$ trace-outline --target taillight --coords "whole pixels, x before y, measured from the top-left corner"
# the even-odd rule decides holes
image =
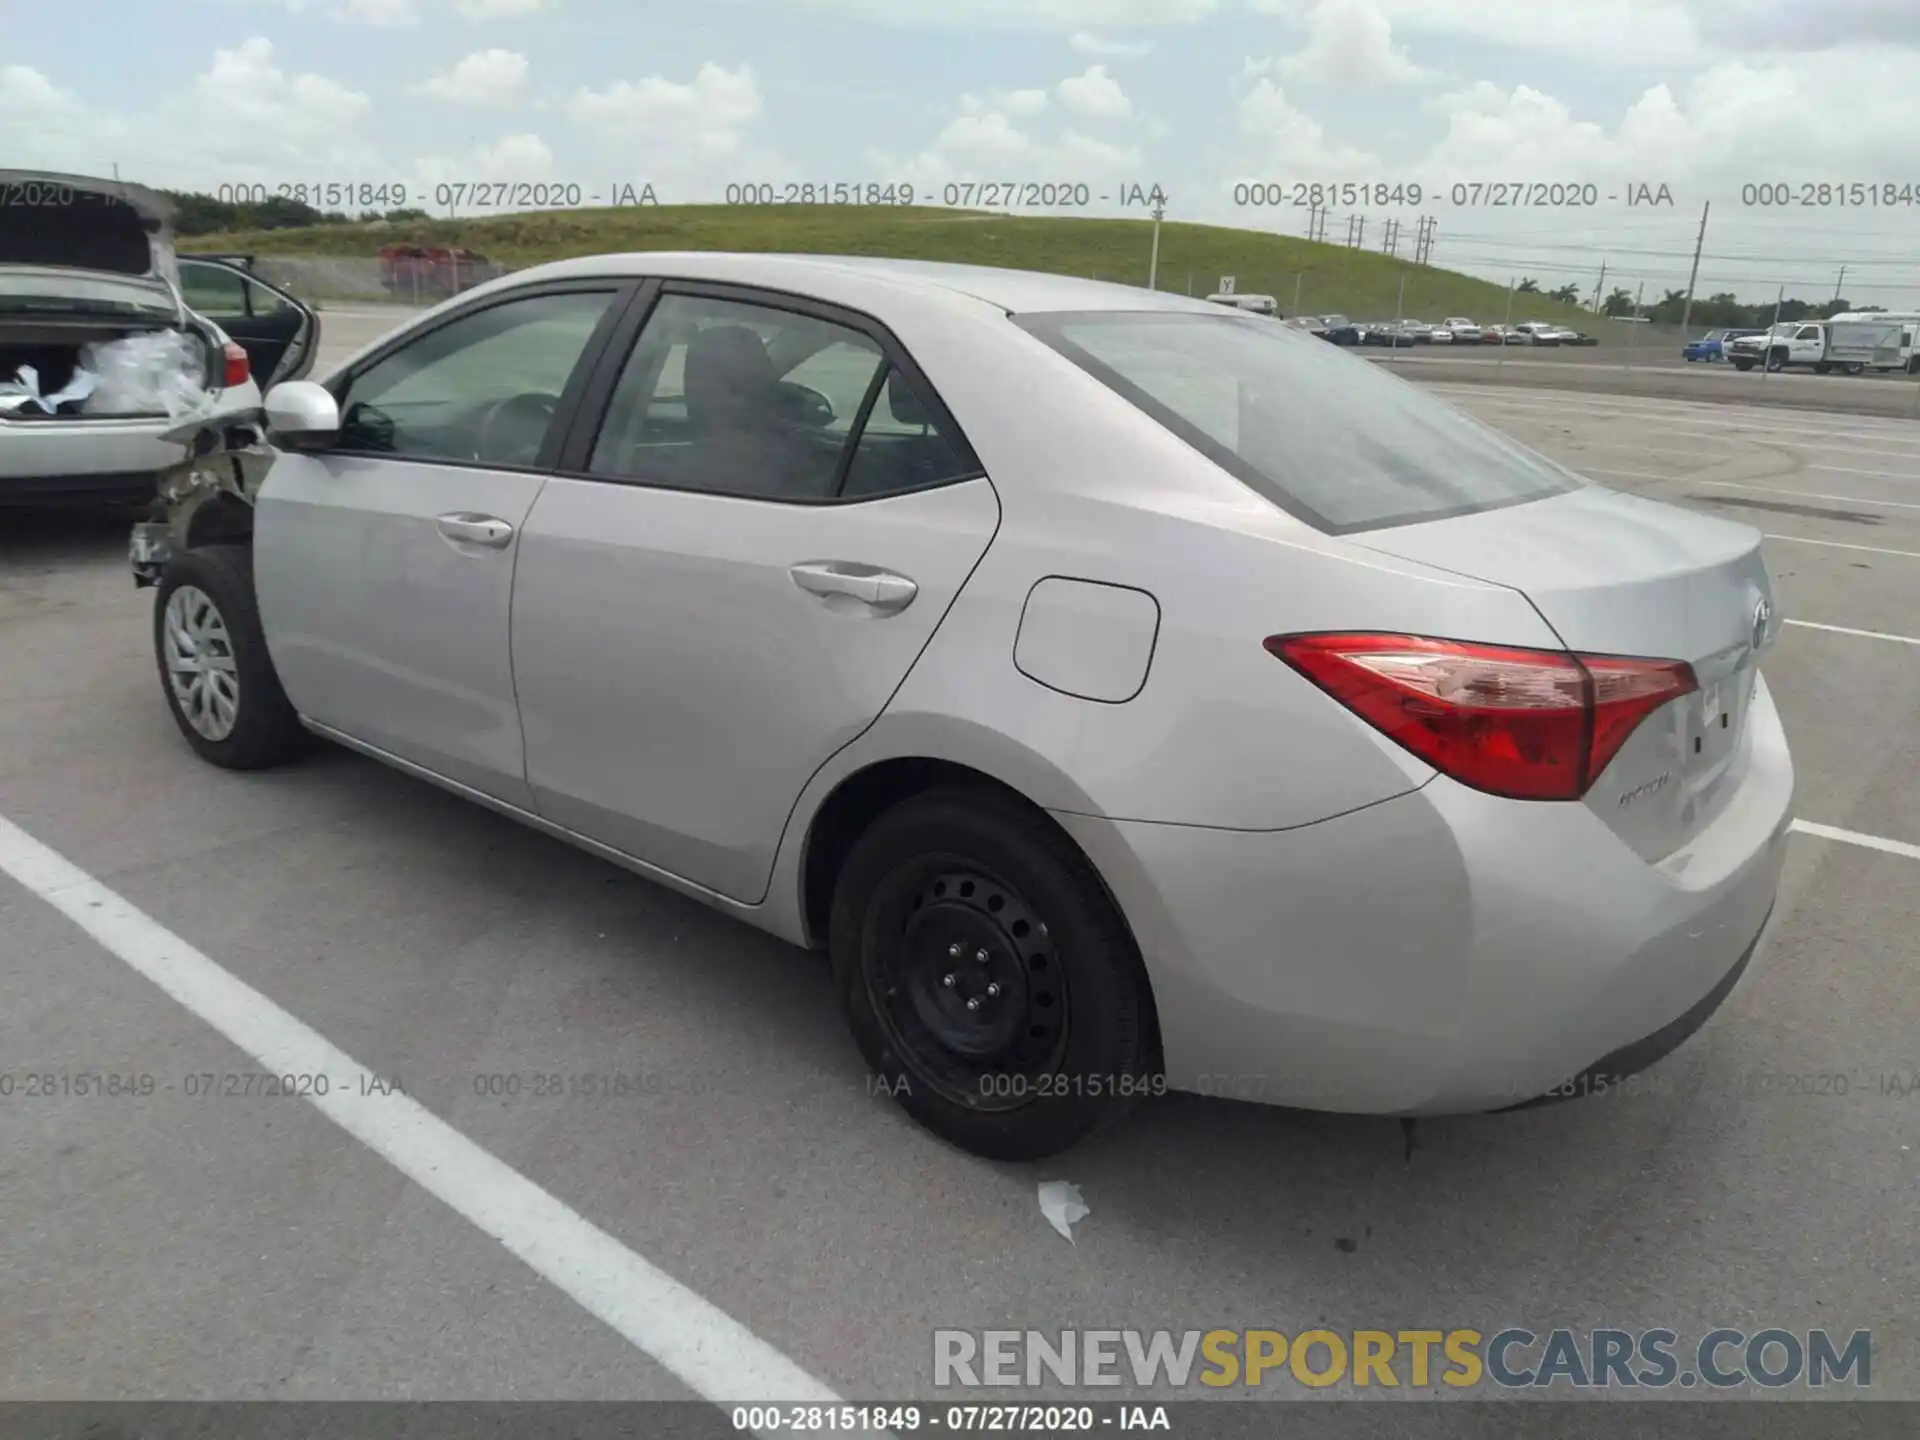
[[[1529,800],[1574,800],[1584,795],[1645,716],[1698,687],[1691,666],[1683,662],[1492,646],[1398,634],[1361,633],[1272,636],[1265,647],[1350,710],[1424,761],[1463,784],[1495,795]]]
[[[223,347],[224,365],[223,387],[230,388],[246,383],[250,374],[250,364],[247,352],[239,344],[228,340]]]

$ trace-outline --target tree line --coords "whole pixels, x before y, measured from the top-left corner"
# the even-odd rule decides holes
[[[185,237],[240,231],[271,231],[322,225],[380,221],[405,222],[430,219],[428,212],[415,208],[360,212],[357,216],[337,211],[324,211],[292,197],[275,196],[255,203],[229,201],[198,192],[162,190],[175,208],[175,233]]]
[[[1637,313],[1652,323],[1677,326],[1685,319],[1691,328],[1764,328],[1778,321],[1782,323],[1826,318],[1848,311],[1877,311],[1886,307],[1869,305],[1855,306],[1843,297],[1814,302],[1789,297],[1779,302],[1777,317],[1775,302],[1745,303],[1730,291],[1704,296],[1696,295],[1689,310],[1685,289],[1669,289],[1656,301],[1642,305]],[[1570,283],[1552,291],[1543,291],[1537,281],[1527,277],[1516,284],[1516,293],[1537,294],[1568,304],[1590,303],[1591,297]],[[1636,313],[1636,294],[1623,287],[1614,287],[1600,303],[1599,312],[1611,317],[1630,317]]]

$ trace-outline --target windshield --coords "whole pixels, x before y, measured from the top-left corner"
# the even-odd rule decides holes
[[[1369,362],[1352,358],[1295,334],[1228,315],[1095,312],[1018,316],[1016,322],[1276,505],[1328,534],[1341,534],[1461,515],[1572,491],[1586,483],[1565,469]]]

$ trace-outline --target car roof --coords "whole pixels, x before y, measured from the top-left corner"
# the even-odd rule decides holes
[[[1057,311],[1164,311],[1217,314],[1220,307],[1198,298],[1112,282],[985,266],[877,257],[768,253],[651,251],[579,257],[515,272],[505,279],[518,282],[583,275],[625,275],[680,279],[706,279],[793,289],[803,294],[820,282],[863,278],[896,290],[968,296],[1011,314]]]

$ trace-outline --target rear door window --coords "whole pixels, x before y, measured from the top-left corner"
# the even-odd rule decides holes
[[[1566,469],[1370,362],[1346,356],[1302,334],[1229,314],[1086,312],[1016,316],[1016,322],[1273,503],[1326,533],[1341,534],[1458,516],[1569,492],[1587,483]]]

